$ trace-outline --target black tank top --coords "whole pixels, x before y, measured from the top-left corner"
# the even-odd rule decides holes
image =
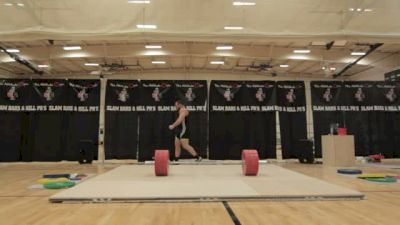
[[[183,128],[188,129],[188,127],[189,115],[187,115],[182,122],[182,123],[177,126],[178,131],[179,130],[182,130]],[[180,110],[176,112],[176,118],[180,117],[179,116],[179,113],[181,109]]]

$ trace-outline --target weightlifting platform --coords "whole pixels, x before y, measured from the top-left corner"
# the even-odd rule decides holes
[[[57,203],[64,202],[181,202],[222,201],[261,200],[360,200],[365,196],[360,192],[339,186],[274,165],[268,164],[260,164],[258,176],[243,176],[241,165],[198,165],[170,165],[168,176],[154,176],[154,165],[124,165],[90,179],[72,188],[64,190],[50,197],[49,201]]]

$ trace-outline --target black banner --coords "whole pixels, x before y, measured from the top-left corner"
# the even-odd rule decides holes
[[[331,124],[337,124],[341,127],[345,126],[344,125],[344,115],[340,108],[345,105],[343,93],[342,93],[344,89],[342,81],[313,81],[310,83],[311,87],[311,93],[312,103],[313,117],[314,139],[315,153],[315,157],[322,157],[321,142],[321,135],[327,135],[331,133],[330,128]]]
[[[242,105],[246,105],[250,111],[247,113],[243,113],[245,130],[244,143],[244,148],[251,149],[257,149],[262,158],[276,158],[276,83],[273,81],[245,81],[244,97]]]
[[[141,98],[141,102],[138,111],[153,112],[175,112],[175,107],[174,103],[175,101],[175,96],[174,85],[173,81],[165,80],[146,80],[140,82],[141,86],[140,92]]]
[[[363,153],[368,154],[383,154],[386,158],[400,157],[400,116],[399,105],[400,107],[400,82],[374,82],[374,103],[373,103],[375,111],[367,113],[369,114],[368,121],[364,122],[369,124],[369,135],[370,145],[368,151]]]
[[[297,157],[299,153],[297,149],[300,149],[299,144],[301,140],[307,139],[306,110],[305,85],[303,81],[277,81],[277,97],[278,105],[277,109],[279,112],[280,130],[282,153],[282,158],[290,158]]]
[[[349,81],[345,81],[347,82],[343,82],[344,90],[343,89],[344,106],[340,107],[341,111],[356,112],[374,111],[374,82],[370,81],[358,81],[360,82],[354,81],[355,82]]]
[[[270,81],[251,81],[247,82],[241,81],[212,81],[210,88],[209,145],[209,153],[210,159],[239,159],[242,149],[254,148],[258,150],[261,158],[276,158],[275,151],[275,83]]]
[[[321,156],[320,136],[326,134],[330,134],[330,124],[335,123],[342,127],[347,127],[349,135],[354,135],[355,141],[356,156],[365,156],[371,154],[383,154],[387,157],[394,157],[400,155],[397,149],[400,131],[395,124],[399,121],[400,100],[397,98],[400,94],[400,83],[392,82],[353,81],[345,82],[324,81],[326,82],[312,82],[311,85],[314,123],[315,148],[317,157]],[[332,95],[332,101],[326,101],[325,97]]]
[[[99,80],[69,80],[38,80],[31,80],[5,79],[0,81],[0,90],[1,94],[0,101],[0,111],[22,111],[27,112],[46,111],[55,112],[53,111],[76,112],[98,112],[99,110],[100,85]]]
[[[65,152],[66,141],[66,134],[68,130],[68,122],[67,116],[65,112],[34,111],[36,112],[29,112],[29,131],[28,148],[27,152],[31,153],[31,161],[59,161],[65,159],[63,156]]]
[[[23,135],[25,130],[22,124],[24,120],[24,115],[21,111],[21,107],[25,106],[28,102],[29,94],[29,80],[13,79],[1,79],[0,82],[0,146],[2,146],[0,150],[0,162],[17,161],[21,159],[21,138]]]
[[[137,159],[138,131],[138,121],[139,119],[137,109],[140,103],[140,99],[139,82],[135,80],[107,80],[105,115],[105,153],[106,159]]]
[[[100,94],[100,80],[68,80],[68,86],[67,97],[68,105],[71,107],[66,114],[68,123],[67,133],[66,148],[63,155],[63,159],[72,160],[77,160],[79,157],[79,141],[90,140],[93,144],[97,146],[99,129],[99,116]],[[97,150],[94,154],[97,159]]]
[[[30,140],[29,144],[31,151],[33,161],[58,161],[64,159],[63,157],[66,141],[66,135],[68,123],[65,112],[69,108],[66,104],[67,85],[65,80],[47,80],[32,80],[31,82],[29,106],[26,106],[24,111],[28,111],[30,116],[29,132]]]
[[[247,93],[246,100],[242,105],[247,105],[251,112],[268,112],[275,111],[276,105],[276,85],[274,81],[246,81],[245,85],[246,95]]]
[[[244,81],[212,81],[210,85],[210,99],[209,105],[210,109],[209,116],[209,158],[218,160],[225,159],[240,159],[241,150],[244,149],[242,145],[244,133],[244,121],[240,112],[242,104],[243,89]]]
[[[207,82],[199,80],[183,80],[181,81],[176,81],[174,82],[176,93],[176,98],[184,102],[186,107],[189,111],[189,115],[186,120],[187,122],[187,128],[190,130],[189,135],[190,145],[193,146],[197,153],[203,157],[207,157],[207,148],[208,144],[207,139],[207,97]],[[183,150],[181,156],[183,158],[187,158],[191,157],[189,153]]]
[[[174,132],[168,129],[168,126],[175,120],[175,94],[173,81],[163,80],[145,80],[140,82],[140,97],[139,134],[139,161],[151,160],[154,155],[154,150],[159,149],[169,149],[171,152],[174,148]]]
[[[344,88],[343,92],[343,96],[346,105],[340,108],[344,113],[344,124],[348,130],[348,134],[354,135],[355,143],[355,152],[356,156],[363,156],[367,155],[371,152],[371,136],[370,134],[371,130],[370,121],[372,114],[371,112],[374,110],[374,92],[374,82],[366,81],[347,81],[343,82]]]
[[[392,82],[388,81],[386,82],[375,82],[374,93],[374,98],[373,102],[374,107],[374,111],[391,112],[400,112],[400,81]]]
[[[178,99],[182,100],[185,104],[187,109],[191,112],[199,111],[200,112],[206,112],[207,110],[207,85],[206,81],[193,80],[189,81],[190,80],[186,80],[184,81],[176,81],[174,82],[177,95],[177,99]]]
[[[140,101],[139,82],[136,80],[107,80],[106,99],[106,111],[113,112],[133,112],[137,111],[137,106],[140,106]]]
[[[30,103],[33,107],[25,111],[52,111],[50,112],[59,111],[67,111],[68,107],[66,103],[67,84],[65,80],[32,80],[32,87]]]
[[[278,102],[277,111],[282,112],[304,112],[306,111],[306,107],[305,92],[304,82],[300,81],[278,81],[277,84],[277,96]]]
[[[343,88],[343,83],[340,81],[313,81],[309,84],[311,85],[312,106],[313,112],[330,112],[341,111],[341,106],[345,104],[344,99],[345,99],[342,93]]]
[[[241,111],[242,97],[242,87],[245,83],[242,81],[212,81],[210,88],[210,112],[232,112]]]
[[[22,108],[29,104],[30,98],[30,90],[31,86],[30,84],[30,80],[12,79],[0,79],[0,111],[12,111],[16,112],[23,111]]]
[[[67,111],[80,112],[99,112],[100,94],[100,80],[68,80],[68,103],[70,107]]]
[[[15,147],[8,149],[13,149],[13,161],[19,160],[28,161],[46,161],[77,160],[79,156],[78,142],[84,139],[91,139],[95,145],[97,141],[99,118],[98,114],[100,91],[99,80],[49,80],[51,79],[19,80],[0,80],[0,111],[13,111],[13,114],[7,113],[1,118],[7,119],[14,124],[14,129],[6,128],[10,123],[2,123],[4,128],[14,132],[15,136],[10,139],[10,135],[6,135],[7,141],[6,145]]]
[[[22,128],[23,112],[14,112],[0,111],[0,145],[2,146],[0,150],[0,162],[8,162],[17,161],[21,159],[21,147],[20,143],[21,141],[21,137],[24,132]]]

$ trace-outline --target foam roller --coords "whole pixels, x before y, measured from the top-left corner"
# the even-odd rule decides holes
[[[246,149],[242,151],[242,170],[244,175],[247,176],[257,176],[259,168],[259,156],[257,150],[248,150]]]
[[[169,150],[156,150],[155,153],[155,175],[158,176],[168,176],[169,160]]]

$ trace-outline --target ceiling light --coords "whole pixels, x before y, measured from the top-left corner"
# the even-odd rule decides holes
[[[217,45],[216,50],[232,50],[233,48],[233,46],[218,46]]]
[[[99,66],[99,64],[97,63],[86,63],[83,65],[88,66]]]
[[[17,49],[16,49],[6,49],[7,52],[12,53],[17,53],[21,51]]]
[[[164,61],[152,61],[152,64],[166,64],[166,62]]]
[[[335,71],[337,69],[335,67],[331,67],[329,68],[331,71]]]
[[[366,9],[360,8],[349,8],[349,11],[354,12],[355,11],[360,12],[364,11],[365,12],[372,12],[373,10],[369,8],[364,8]]]
[[[63,49],[67,51],[76,50],[81,50],[81,47],[79,46],[64,46]]]
[[[288,57],[288,59],[299,60],[310,60],[310,57],[307,55],[300,55],[296,54],[298,55],[292,55]]]
[[[224,63],[224,61],[211,61],[210,64],[219,65],[223,65]]]
[[[49,66],[50,65],[46,65],[42,64],[44,65],[38,65],[38,68],[48,68]]]
[[[362,56],[367,54],[364,52],[352,52],[351,55],[354,56]]]
[[[232,3],[234,4],[232,5],[237,6],[253,6],[257,4],[254,2],[246,2],[236,1]]]
[[[76,52],[73,51],[63,54],[63,57],[70,58],[80,58],[87,57],[91,57],[94,55],[89,54],[86,52]]]
[[[4,3],[4,6],[13,6],[13,4],[11,3]]]
[[[24,7],[24,4],[22,3],[17,3],[18,6],[23,7]]]
[[[150,4],[150,0],[129,0],[128,3],[137,4]]]
[[[301,50],[295,50],[292,52],[297,53],[305,53],[306,54],[311,52],[311,51],[307,49],[303,49]]]
[[[145,48],[148,49],[160,49],[163,47],[160,45],[145,45]]]
[[[242,30],[243,28],[244,27],[236,26],[225,26],[224,29],[227,30]]]
[[[155,25],[151,25],[139,24],[135,26],[139,29],[157,29],[157,26]]]
[[[288,68],[290,66],[286,64],[281,64],[280,67],[283,68]]]
[[[163,51],[153,50],[147,50],[143,52],[143,55],[148,56],[154,56],[161,55],[165,55],[167,54]]]
[[[326,70],[326,67],[324,66],[320,69],[325,70]]]

